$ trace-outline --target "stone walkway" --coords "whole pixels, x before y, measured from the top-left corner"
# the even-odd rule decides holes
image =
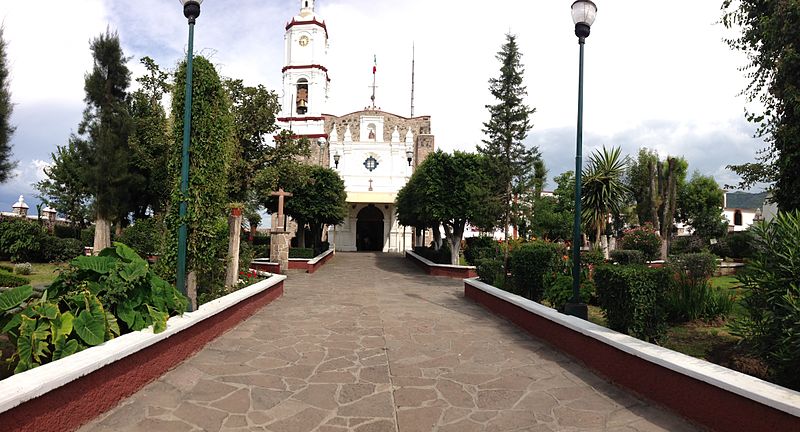
[[[562,431],[585,430],[624,431],[687,431],[696,429],[682,420],[619,389],[463,297],[462,281],[427,276],[397,255],[341,253],[314,275],[292,273],[286,284],[286,294],[105,415],[80,430],[88,432],[123,431],[314,431],[328,432],[352,430],[360,432],[401,431]]]

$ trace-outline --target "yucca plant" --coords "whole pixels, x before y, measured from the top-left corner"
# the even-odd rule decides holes
[[[609,216],[621,213],[624,207],[626,199],[630,192],[629,188],[625,185],[622,178],[627,166],[626,160],[621,157],[621,149],[617,147],[609,150],[604,146],[601,151],[597,150],[589,157],[589,164],[583,169],[582,194],[581,200],[582,208],[582,218],[587,230],[591,229],[595,230],[597,242],[605,230],[608,222]]]

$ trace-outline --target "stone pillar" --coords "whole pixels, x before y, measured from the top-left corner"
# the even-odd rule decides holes
[[[290,242],[291,237],[289,233],[282,229],[273,229],[270,234],[270,261],[279,264],[281,273],[285,273],[288,269],[288,265]]]
[[[238,281],[239,266],[240,246],[241,225],[242,219],[241,208],[232,208],[228,221],[229,225],[229,238],[228,261],[225,283],[225,287],[232,287],[236,285]]]

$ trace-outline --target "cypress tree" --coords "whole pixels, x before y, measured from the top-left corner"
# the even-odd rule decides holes
[[[496,180],[495,195],[497,202],[498,223],[504,227],[505,239],[509,237],[509,227],[513,221],[513,205],[514,195],[520,196],[533,191],[536,183],[533,179],[536,173],[535,164],[541,158],[537,147],[527,148],[523,142],[532,127],[530,116],[536,111],[524,103],[523,99],[527,94],[526,88],[523,84],[524,69],[521,63],[522,54],[519,50],[515,35],[507,34],[505,43],[495,57],[501,62],[500,76],[489,80],[489,90],[498,103],[493,105],[486,105],[490,115],[490,120],[484,124],[483,132],[487,135],[483,146],[478,146],[478,151],[487,157]]]
[[[17,163],[12,160],[12,150],[10,140],[15,128],[10,124],[10,119],[13,108],[10,97],[9,82],[9,72],[7,63],[6,48],[2,27],[0,27],[0,183],[5,183],[12,175],[12,170],[16,167]]]
[[[86,106],[83,119],[79,128],[79,133],[86,136],[86,183],[90,192],[94,196],[95,216],[95,233],[94,246],[96,253],[110,245],[110,226],[112,222],[122,223],[128,212],[128,204],[131,194],[128,161],[129,148],[128,143],[132,123],[127,103],[127,91],[130,81],[130,75],[117,33],[108,30],[90,42],[90,46],[94,61],[93,70],[85,76]]]

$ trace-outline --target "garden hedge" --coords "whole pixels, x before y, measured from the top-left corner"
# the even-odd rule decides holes
[[[595,269],[594,278],[599,304],[607,319],[610,328],[647,341],[655,342],[661,339],[667,328],[666,312],[664,306],[667,292],[671,283],[671,270],[662,268],[656,269],[640,265],[603,265]]]

